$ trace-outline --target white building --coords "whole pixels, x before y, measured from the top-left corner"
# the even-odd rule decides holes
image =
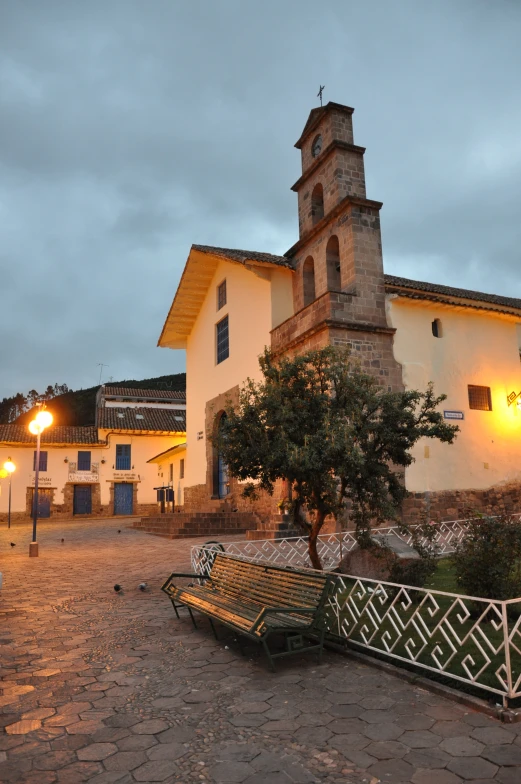
[[[181,392],[103,387],[98,394],[95,427],[72,427],[53,425],[42,433],[39,476],[39,517],[64,518],[82,515],[90,516],[137,515],[156,512],[158,507],[158,487],[164,485],[173,487],[173,481],[159,482],[157,466],[149,461],[160,453],[167,452],[186,441],[185,408],[185,393]],[[11,519],[27,519],[31,516],[34,494],[36,438],[21,424],[0,425],[0,467],[9,457],[17,468],[12,477]],[[0,521],[8,518],[8,478],[0,480]],[[52,412],[52,402],[48,408]]]

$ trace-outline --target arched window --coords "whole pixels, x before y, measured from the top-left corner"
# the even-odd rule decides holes
[[[230,492],[228,469],[221,452],[218,443],[215,443],[213,449],[213,496],[217,498],[225,498]],[[214,430],[215,434],[218,435],[223,423],[226,418],[226,414],[224,411],[217,414],[215,421]]]
[[[313,225],[319,222],[324,216],[324,207],[323,188],[321,184],[317,183],[314,188],[312,192],[311,200],[312,220]]]
[[[308,256],[305,261],[303,267],[303,292],[304,306],[311,304],[315,299],[315,281],[314,262],[312,257]]]
[[[432,328],[432,333],[434,337],[438,338],[442,338],[443,336],[442,328],[442,324],[440,319],[436,318],[437,319],[434,319],[431,326]]]
[[[327,288],[331,291],[341,291],[340,259],[339,252],[339,244],[337,236],[331,236],[327,244],[326,251],[327,281]]]

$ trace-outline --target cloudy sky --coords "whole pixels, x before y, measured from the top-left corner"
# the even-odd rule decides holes
[[[389,273],[521,297],[521,2],[509,0],[216,0],[0,0],[0,396],[60,382],[77,389],[98,383],[100,362],[107,363],[104,379],[140,378],[184,370],[184,354],[155,346],[192,242],[283,253],[297,238],[296,196],[289,188],[299,175],[299,153],[293,147],[314,105],[319,84],[326,84],[325,99],[355,106],[355,142],[366,147],[367,196],[384,202],[382,217],[385,268]]]

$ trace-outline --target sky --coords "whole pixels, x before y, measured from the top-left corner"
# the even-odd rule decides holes
[[[148,0],[0,0],[0,396],[62,382],[75,389],[97,384],[103,362],[103,380],[140,379],[184,370],[184,352],[157,348],[157,342],[192,242],[282,254],[298,239],[296,195],[289,189],[300,175],[300,153],[293,148],[317,99],[319,85],[325,85],[324,99],[354,106],[355,143],[364,146],[368,198],[383,201],[382,230],[385,272],[406,277],[521,297],[521,5],[520,0],[321,0]]]

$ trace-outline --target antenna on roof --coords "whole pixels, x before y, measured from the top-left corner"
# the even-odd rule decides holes
[[[108,364],[102,363],[97,363],[97,367],[98,365],[100,368],[100,374],[99,381],[99,385],[101,385],[102,374],[104,366],[105,367],[109,367]]]
[[[173,382],[167,383],[169,382],[164,381],[160,381],[162,382],[159,382],[159,389],[163,388],[167,389],[171,389],[173,385]]]

